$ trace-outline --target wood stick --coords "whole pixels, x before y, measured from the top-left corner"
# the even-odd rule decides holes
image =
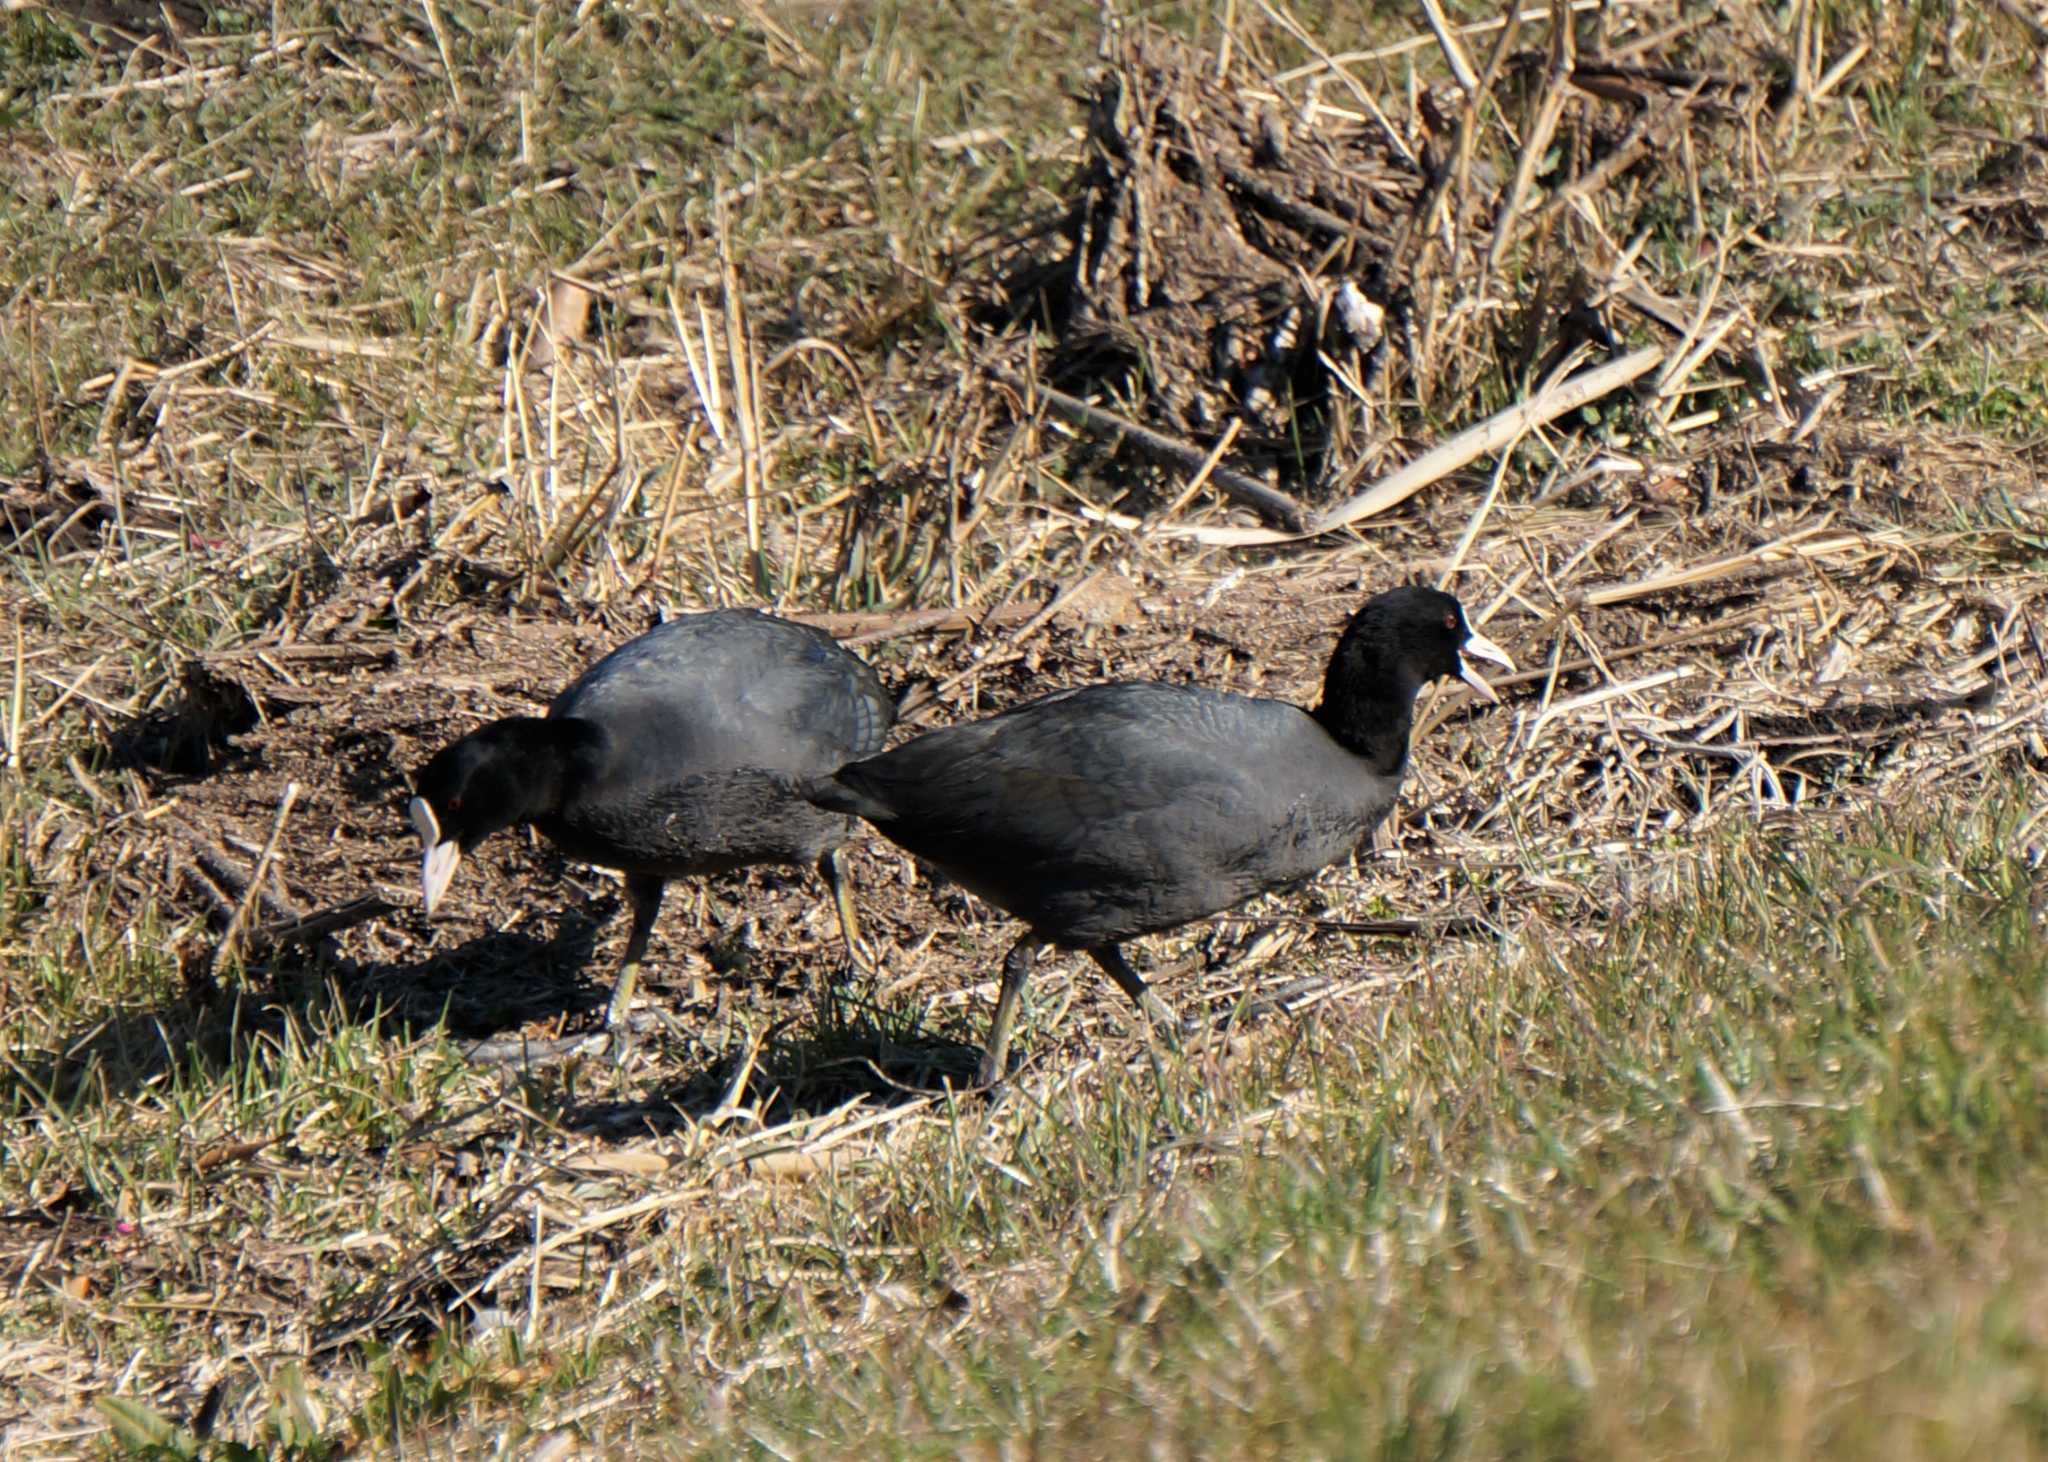
[[[269,945],[304,942],[328,936],[391,912],[394,906],[380,896],[371,894],[301,917],[266,926],[259,934],[261,943]]]
[[[999,606],[991,612],[977,613],[970,608],[941,607],[900,611],[793,613],[786,617],[824,630],[850,647],[918,633],[948,633],[1023,622],[1044,609],[1044,603],[1033,598]]]
[[[290,813],[300,793],[300,785],[296,780],[287,783],[268,838],[256,862],[246,890],[220,945],[219,958],[223,963],[235,954],[275,854]]]
[[[1538,107],[1537,113],[1517,160],[1516,170],[1489,245],[1486,261],[1486,277],[1493,278],[1502,255],[1520,231],[1517,225],[1531,187],[1570,97],[1572,88],[1568,85],[1569,57],[1560,55],[1554,62]]]
[[[1028,398],[1037,397],[1070,422],[1103,435],[1121,434],[1147,456],[1193,473],[1202,470],[1208,455],[1192,445],[1167,436],[1044,385],[1027,381],[1011,373],[999,371],[996,378]],[[1306,513],[1291,497],[1249,477],[1217,465],[1210,470],[1210,478],[1227,496],[1254,509],[1264,518],[1298,534],[1305,527]]]
[[[1438,0],[1421,0],[1428,24],[1435,36],[1457,83],[1468,97],[1475,95],[1478,88],[1478,77],[1448,21]]]
[[[1313,535],[1306,532],[1264,528],[1179,524],[1152,524],[1132,516],[1085,505],[1070,512],[1084,521],[1103,524],[1158,539],[1195,542],[1208,546],[1227,547],[1263,546],[1299,541]],[[1045,507],[1046,511],[1069,517],[1068,510]]]
[[[1575,375],[1536,396],[1508,408],[1456,436],[1309,522],[1308,532],[1330,532],[1386,510],[1483,455],[1500,449],[1521,435],[1601,397],[1641,377],[1667,357],[1664,347],[1648,346]]]
[[[1604,607],[1721,579],[1751,568],[1783,563],[1793,558],[1810,559],[1831,556],[1854,548],[1874,553],[1897,545],[1880,537],[1855,534],[1842,534],[1816,542],[1810,540],[1828,525],[1822,524],[1803,529],[1744,553],[1713,560],[1624,584],[1595,586],[1574,597],[1588,607]]]
[[[1314,62],[1301,64],[1271,77],[1276,84],[1285,85],[1322,72],[1338,72],[1351,65],[1392,59],[1432,45],[1432,36],[1415,34],[1397,42],[1376,48],[1321,56]],[[1453,26],[1453,34],[1462,37],[1478,37],[1501,29],[1509,22],[1505,16]],[[1547,5],[1524,8],[1514,18],[1521,23],[1540,23],[1556,19],[1557,7]],[[1600,9],[1612,0],[1571,0],[1564,8],[1568,14],[1586,13]],[[1614,8],[1652,4],[1655,0],[1624,0]]]

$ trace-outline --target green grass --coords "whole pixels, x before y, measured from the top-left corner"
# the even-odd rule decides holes
[[[876,383],[943,347],[940,301],[955,253],[1046,198],[1067,164],[1051,155],[1071,105],[1062,88],[1091,52],[1087,7],[1039,8],[992,28],[970,11],[870,7],[831,25],[796,15],[773,27],[652,7],[609,7],[573,25],[572,12],[455,4],[440,7],[454,66],[445,69],[419,13],[289,4],[213,36],[201,57],[234,73],[210,82],[94,94],[125,85],[117,56],[67,20],[36,10],[0,18],[0,51],[15,59],[0,93],[18,166],[0,171],[0,353],[26,367],[0,373],[0,475],[135,452],[162,443],[134,472],[177,502],[184,520],[233,544],[350,512],[375,461],[457,484],[504,475],[503,340],[523,330],[549,269],[614,281],[591,334],[601,358],[645,352],[636,330],[666,337],[669,301],[717,282],[722,252],[734,257],[773,342],[808,334],[836,338]],[[164,430],[146,418],[148,377],[112,399],[111,379],[131,359],[166,370],[213,355],[266,328],[299,343],[251,348],[191,377]],[[265,622],[262,611],[210,603],[191,618],[151,616],[136,637],[168,661]],[[555,524],[531,519],[523,500],[500,531],[519,568],[539,561]],[[593,483],[613,433],[576,420],[563,458]],[[176,580],[201,599],[216,599],[217,561],[185,550],[172,557]],[[303,560],[283,553],[242,566],[239,577],[276,590]],[[665,481],[676,453],[650,435],[626,472]],[[653,432],[674,422],[667,401],[607,402]],[[659,503],[621,523],[621,546],[646,553]],[[682,598],[704,593],[688,565],[664,564],[662,578]],[[951,151],[931,142],[976,127],[993,140]],[[838,372],[817,373],[831,405],[852,400]],[[840,445],[832,453],[866,476],[881,465]],[[280,50],[267,35],[271,13],[295,44]],[[331,520],[326,534],[345,550],[356,531]],[[802,452],[778,484],[800,493]],[[72,601],[60,573],[46,590],[56,605]]]
[[[895,1202],[847,1196],[866,1239],[1023,1271],[976,1294],[972,1324],[936,1308],[878,1340],[752,1381],[718,1398],[678,1380],[667,1420],[682,1435],[819,1456],[858,1450],[919,1456],[1015,1438],[1044,1453],[1302,1456],[2043,1455],[2048,1445],[2048,1243],[2035,1216],[2048,1171],[2048,967],[2029,860],[2012,843],[2017,803],[1973,813],[1861,818],[1849,827],[1734,833],[1708,847],[1663,900],[1610,929],[1602,947],[1557,957],[1535,946],[1494,963],[1477,957],[1437,996],[1396,1001],[1364,1029],[1322,1029],[1213,1087],[1199,1068],[1172,1072],[1159,1096],[1143,1072],[1098,1101],[1021,1124],[1018,1135],[963,1193],[917,1177]],[[925,1297],[945,1284],[934,1272],[911,1277]]]
[[[2014,836],[2027,806],[2006,791],[1981,808],[1726,832],[1681,866],[1663,895],[1592,940],[1464,949],[1432,984],[1340,1021],[1309,1025],[1232,1062],[1196,1051],[1033,1106],[1023,1094],[993,1123],[968,1107],[888,1159],[808,1193],[793,1230],[755,1212],[670,1252],[673,1295],[621,1337],[524,1349],[514,1334],[371,1357],[358,1411],[326,1418],[317,1436],[453,1438],[629,1381],[640,1401],[593,1418],[599,1445],[742,1454],[931,1456],[1018,1443],[1041,1453],[1296,1456],[1856,1455],[1927,1458],[2048,1455],[2048,1243],[2036,1216],[2048,1171],[2048,979],[2033,861]],[[237,1085],[236,1129],[363,1148],[398,1139],[445,1067],[376,1066],[373,1029],[254,1062]],[[140,1189],[179,1181],[171,1150],[96,1157],[82,1130],[77,1149]],[[271,1224],[334,1199],[310,1185]],[[739,1368],[706,1376],[685,1352]]]

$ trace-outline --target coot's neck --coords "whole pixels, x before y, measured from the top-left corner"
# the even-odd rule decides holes
[[[575,718],[513,717],[500,721],[493,728],[494,754],[502,769],[507,797],[502,806],[502,826],[542,821],[559,814],[576,783],[594,773],[604,734],[592,723]]]
[[[1322,700],[1311,714],[1332,738],[1361,760],[1377,775],[1398,776],[1405,768],[1415,700],[1421,688],[1420,678],[1404,665],[1388,663],[1353,625],[1342,638],[1327,669]]]

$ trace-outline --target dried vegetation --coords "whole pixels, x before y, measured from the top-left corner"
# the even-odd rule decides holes
[[[983,1117],[944,1094],[979,1029],[1001,928],[880,845],[859,858],[863,903],[888,955],[880,985],[825,997],[830,914],[795,875],[723,880],[663,919],[652,983],[668,1030],[623,1074],[491,1060],[594,1020],[622,930],[608,880],[513,838],[466,870],[443,928],[418,918],[401,803],[407,770],[453,731],[542,703],[576,666],[669,606],[759,602],[823,621],[877,659],[914,725],[980,713],[1058,684],[1144,674],[1305,700],[1342,614],[1365,592],[1415,575],[1449,583],[1521,664],[1498,714],[1431,701],[1405,812],[1354,870],[1152,946],[1166,992],[1189,1010],[1363,1011],[1463,958],[1457,928],[1561,947],[1600,940],[1717,826],[1962,796],[2045,765],[2038,429],[2047,400],[2040,146],[1976,121],[2025,75],[2023,20],[1991,8],[1936,33],[1920,10],[1560,4],[1430,33],[1346,36],[1267,6],[1228,27],[1107,26],[1085,97],[1044,94],[934,133],[887,109],[946,74],[884,17],[771,7],[682,23],[655,6],[494,17],[430,3],[420,10],[217,7],[206,18],[14,16],[4,201],[11,322],[0,328],[8,614],[7,1165],[0,1254],[17,1319],[0,1338],[9,1451],[66,1451],[106,1422],[106,1391],[228,1434],[344,1438],[372,1412],[371,1355],[509,1324],[520,1359],[482,1367],[499,1392],[559,1380],[533,1427],[586,1425],[646,1399],[603,1342],[687,1315],[701,1343],[670,1361],[723,1383],[790,1360],[692,1288],[714,1273],[783,1294],[806,1344],[852,1346],[939,1281],[791,1179],[876,1172],[953,1143],[992,1162],[1041,1114],[1091,1099],[1144,1051],[1112,992],[1070,967],[1042,982],[1022,1100]],[[1200,1059],[1227,1073],[1292,1027],[1271,1018],[1233,1026]],[[640,91],[605,70],[650,47],[694,57]],[[1913,65],[1968,121],[1914,113]]]

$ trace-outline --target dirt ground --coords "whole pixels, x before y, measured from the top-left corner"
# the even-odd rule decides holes
[[[1814,816],[1863,796],[1907,794],[1997,754],[2040,758],[2039,580],[1945,571],[1940,555],[1964,544],[1940,531],[1985,464],[1842,441],[1762,461],[1725,442],[1680,470],[1595,479],[1472,544],[1458,582],[1471,610],[1519,660],[1496,710],[1449,689],[1424,706],[1404,806],[1356,868],[1331,870],[1309,895],[1270,899],[1136,951],[1180,1006],[1224,1013],[1247,991],[1321,1000],[1418,976],[1448,920],[1497,934],[1596,929],[1639,889],[1659,832],[1690,836],[1722,816],[1788,816],[1777,791]],[[67,836],[67,809],[52,803],[31,853],[61,897],[176,910],[161,936],[178,954],[188,988],[164,1006],[81,1034],[54,1062],[147,1078],[187,1039],[219,1038],[219,981],[241,979],[271,1012],[324,1009],[422,1034],[438,1020],[485,1059],[596,1027],[626,931],[615,876],[565,861],[529,830],[500,835],[462,867],[443,915],[430,926],[417,905],[417,850],[403,813],[410,773],[444,742],[496,716],[537,712],[585,664],[651,622],[544,600],[539,610],[429,614],[390,628],[357,628],[342,611],[365,587],[341,578],[293,623],[192,666],[182,699],[111,736],[128,761],[117,836]],[[1178,680],[1312,704],[1335,629],[1369,591],[1440,572],[1452,540],[1442,512],[1418,512],[1390,535],[1268,567],[1210,573],[1155,557],[1141,539],[1111,540],[1058,600],[893,614],[811,616],[870,656],[906,710],[897,737],[1063,686],[1124,677]],[[812,875],[792,868],[672,885],[645,978],[646,999],[669,1036],[635,1057],[685,1109],[727,1081],[733,1019],[816,1035],[829,1014],[809,998],[841,974],[835,919]],[[885,957],[878,982],[846,987],[872,1038],[890,1022],[917,1035],[881,1076],[870,1052],[811,1096],[967,1074],[1009,926],[871,835],[854,854],[861,910]],[[1120,997],[1074,959],[1053,959],[1032,987],[1056,1009],[1031,1058],[1056,1062],[1129,1033]],[[1417,920],[1425,938],[1374,942],[1363,919]],[[1647,863],[1601,852],[1650,846]]]

